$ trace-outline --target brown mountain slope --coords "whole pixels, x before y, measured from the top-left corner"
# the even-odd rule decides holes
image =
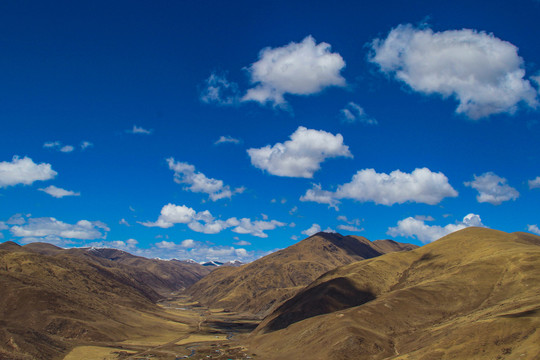
[[[50,359],[61,358],[63,353],[75,342],[86,341],[120,341],[129,336],[151,335],[155,330],[151,326],[165,326],[163,318],[168,316],[153,303],[163,297],[158,291],[163,285],[152,266],[159,267],[160,262],[136,257],[142,264],[126,265],[96,255],[84,249],[65,250],[48,244],[35,243],[21,247],[13,242],[0,244],[0,359]],[[149,278],[161,285],[143,283]],[[129,254],[122,252],[124,257],[131,258]],[[171,290],[178,289],[175,285]]]
[[[380,240],[373,243],[363,237],[351,236],[321,232],[283,250],[271,254],[249,264],[236,268],[219,268],[188,289],[188,293],[196,300],[208,305],[246,312],[261,316],[266,314],[324,273],[339,266],[351,263],[360,260],[375,257],[389,251],[409,250],[418,247],[414,245],[397,243],[390,240]]]
[[[127,275],[135,282],[150,287],[161,296],[166,296],[172,292],[182,290],[190,286],[212,271],[211,270],[197,263],[190,263],[174,260],[170,260],[150,259],[133,255],[121,250],[106,248],[77,248],[65,249],[46,243],[31,243],[20,248],[45,255],[74,257],[83,258],[95,262],[112,271],[120,271]]]
[[[480,228],[468,228],[447,236],[435,242],[410,252],[394,253],[340,267],[322,276],[296,296],[285,303],[261,323],[252,336],[252,349],[261,359],[449,359],[540,359],[540,237],[521,233],[508,234],[503,232]]]

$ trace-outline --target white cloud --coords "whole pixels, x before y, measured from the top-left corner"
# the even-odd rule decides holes
[[[303,95],[308,95],[317,93],[330,86],[345,86],[346,82],[340,73],[345,66],[345,62],[339,54],[331,52],[331,46],[324,42],[316,44],[314,38],[309,36],[299,43],[292,42],[286,46],[274,48],[265,48],[259,54],[259,60],[251,65],[248,69],[254,87],[248,90],[241,101],[254,101],[264,104],[268,102],[276,106],[285,104],[284,94]]]
[[[102,241],[89,243],[87,246],[97,248],[111,248],[126,251],[131,251],[131,252],[137,249],[138,241],[134,239],[129,239],[125,241],[118,240],[114,241]]]
[[[486,202],[495,205],[500,205],[503,201],[516,200],[519,196],[519,192],[507,184],[507,180],[498,176],[492,172],[488,172],[478,176],[474,175],[474,181],[464,183],[464,184],[477,190],[479,194],[477,196],[477,201],[481,203]]]
[[[147,227],[154,227],[169,228],[173,226],[178,223],[187,224],[194,220],[197,214],[195,210],[191,208],[184,205],[179,206],[169,203],[163,207],[157,221],[155,222],[141,222],[139,223]]]
[[[337,220],[340,221],[344,222],[350,225],[353,225],[358,226],[361,224],[361,220],[359,219],[349,219],[345,216],[343,215],[341,215],[337,217]]]
[[[46,148],[52,149],[56,149],[61,152],[68,153],[72,152],[75,150],[74,146],[70,145],[68,145],[62,146],[61,142],[59,141],[55,141],[53,142],[48,142],[44,143],[43,147]]]
[[[416,220],[427,221],[434,221],[435,219],[431,216],[420,215],[416,215],[415,218]]]
[[[58,141],[53,141],[55,142],[45,142],[43,146],[45,148],[54,148],[62,146],[60,145],[62,144]]]
[[[538,225],[534,224],[535,225],[528,225],[528,231],[535,234],[540,235],[540,227],[539,229]]]
[[[352,232],[360,232],[364,231],[364,228],[360,228],[356,226],[350,225],[345,225],[341,224],[337,226],[338,229],[347,231]]]
[[[528,181],[529,190],[530,189],[540,188],[540,176],[539,176],[534,179]]]
[[[313,225],[309,228],[301,232],[303,234],[309,237],[321,231],[321,229],[320,225],[316,224],[311,224]]]
[[[195,241],[191,239],[186,239],[181,242],[180,246],[186,248],[192,248],[196,246],[197,245]]]
[[[301,232],[303,234],[309,237],[321,231],[329,233],[334,233],[336,232],[332,229],[328,227],[327,229],[323,231],[320,226],[321,225],[313,223],[311,227]]]
[[[90,147],[93,147],[94,145],[94,144],[88,141],[82,141],[80,145],[81,149],[84,150]]]
[[[120,226],[121,225],[130,226],[129,222],[123,218],[119,221]]]
[[[181,205],[168,204],[162,208],[161,213],[156,222],[138,222],[142,225],[148,227],[155,227],[168,228],[180,223],[185,224],[193,231],[208,234],[217,234],[228,228],[233,228],[231,231],[242,234],[248,234],[259,237],[265,238],[269,235],[263,232],[267,230],[272,230],[278,227],[285,226],[286,224],[275,220],[265,221],[253,221],[248,218],[243,218],[239,220],[235,217],[230,218],[226,220],[215,219],[209,211],[196,212],[194,209]]]
[[[10,230],[14,237],[22,237],[25,242],[41,241],[55,243],[60,243],[68,239],[89,240],[105,238],[107,233],[110,229],[103,222],[95,221],[81,220],[74,224],[68,224],[51,217],[44,217],[40,218],[30,218],[22,224],[12,226]]]
[[[36,181],[44,181],[52,179],[57,175],[57,172],[53,170],[50,164],[44,163],[36,164],[29,157],[19,158],[18,156],[14,156],[11,162],[0,162],[0,187],[4,187],[13,186],[19,184],[30,185]]]
[[[236,242],[233,244],[240,246],[247,246],[251,245],[251,243],[247,241],[243,240],[240,240]]]
[[[224,185],[224,181],[206,177],[203,173],[195,171],[195,167],[191,164],[180,162],[175,162],[174,158],[168,158],[167,161],[170,169],[174,171],[174,181],[180,184],[185,184],[190,185],[185,189],[197,193],[204,193],[208,194],[211,200],[214,201],[225,198],[231,198],[233,194],[242,193],[245,189],[243,186],[232,190],[229,185]]]
[[[379,65],[382,71],[409,85],[413,90],[426,94],[439,94],[446,98],[452,96],[460,102],[456,112],[464,114],[470,118],[475,119],[499,113],[513,113],[517,108],[518,104],[523,103],[533,108],[537,107],[537,93],[525,76],[523,59],[517,54],[519,48],[488,33],[467,29],[436,32],[428,28],[416,28],[409,24],[400,25],[391,31],[386,39],[375,39],[371,44],[372,50],[370,61]]]
[[[314,185],[312,189],[307,190],[306,194],[299,199],[302,201],[312,201],[326,204],[337,209],[340,199],[351,199],[363,202],[371,201],[377,204],[389,205],[413,202],[434,205],[440,202],[446,197],[456,197],[458,194],[448,182],[448,178],[441,172],[436,173],[426,168],[417,168],[411,174],[395,170],[389,174],[383,173],[378,173],[373,169],[366,169],[358,171],[353,177],[351,182],[339,186],[335,193],[321,189],[320,185]]]
[[[225,262],[235,260],[240,260],[243,262],[248,262],[265,255],[267,253],[252,251],[248,251],[243,248],[237,248],[230,246],[209,246],[197,241],[190,240],[194,243],[189,243],[189,246],[183,246],[183,241],[180,245],[173,242],[164,241],[154,244],[155,246],[149,249],[142,249],[136,252],[140,255],[148,257],[158,257],[164,259],[193,259],[200,262],[215,261]]]
[[[5,222],[0,221],[0,232],[1,230],[5,230],[9,229],[9,228]]]
[[[126,130],[127,133],[134,134],[141,134],[148,135],[152,133],[154,131],[151,129],[145,129],[142,127],[135,125],[134,124],[132,129]]]
[[[226,75],[222,74],[212,73],[206,81],[205,87],[201,93],[200,100],[206,103],[213,103],[219,105],[234,105],[238,104],[240,95],[239,94],[238,85],[234,82],[227,80]]]
[[[346,107],[340,110],[342,122],[349,123],[353,123],[358,122],[370,125],[377,125],[378,121],[375,119],[368,116],[363,108],[357,104],[353,102],[349,102]]]
[[[322,130],[318,130],[308,129],[301,126],[290,136],[290,140],[270,146],[270,145],[260,148],[252,148],[247,150],[250,157],[252,165],[262,170],[266,170],[271,174],[279,176],[294,177],[312,178],[314,173],[320,169],[320,164],[328,158],[341,157],[352,157],[348,147],[343,144],[343,136],[340,134],[334,135]]]
[[[230,136],[220,136],[220,138],[213,144],[216,145],[217,145],[225,143],[239,144],[241,141],[238,139],[234,138]]]
[[[65,153],[69,153],[74,151],[74,146],[70,145],[66,145],[64,146],[59,149],[60,151]]]
[[[307,202],[314,202],[322,204],[326,204],[335,209],[339,211],[338,204],[341,202],[336,198],[336,194],[334,192],[323,190],[320,184],[313,184],[312,189],[308,189],[304,195],[300,197],[300,201]]]
[[[53,185],[51,185],[45,188],[40,188],[39,190],[44,192],[56,198],[61,198],[67,196],[80,196],[80,192],[76,192],[59,188]]]
[[[268,230],[273,230],[277,227],[281,227],[287,224],[274,220],[268,221],[252,221],[247,218],[241,218],[239,225],[232,229],[232,231],[241,234],[250,234],[254,236],[263,238],[267,238],[269,236],[263,231]]]
[[[162,241],[155,244],[158,248],[163,249],[173,249],[177,247],[178,246],[176,243],[168,241]]]
[[[397,227],[392,227],[388,229],[387,234],[391,236],[399,236],[416,238],[423,243],[428,243],[437,240],[442,237],[451,233],[471,226],[484,227],[482,223],[479,215],[473,214],[472,213],[465,216],[462,221],[455,224],[449,224],[443,227],[436,225],[426,225],[424,221],[411,217],[398,221]]]

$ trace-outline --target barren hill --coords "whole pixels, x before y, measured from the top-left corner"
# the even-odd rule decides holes
[[[263,320],[252,336],[252,349],[263,359],[305,358],[319,359],[540,359],[540,237],[522,233],[511,234],[482,228],[467,228],[413,251],[389,254],[338,268],[322,276]]]
[[[49,244],[37,243],[21,246],[11,242],[0,244],[0,359],[56,359],[68,348],[71,341],[120,341],[128,334],[152,333],[151,325],[162,324],[165,314],[153,303],[163,296],[159,292],[177,279],[181,278],[188,264],[172,262],[167,266],[160,261],[134,257],[124,252],[110,251],[124,258],[128,265],[102,256],[106,250],[100,250],[101,256],[85,249],[75,249],[65,250]],[[169,287],[170,292],[194,281],[188,278]],[[197,264],[204,274],[209,271]]]
[[[217,269],[188,289],[188,293],[195,299],[205,304],[237,311],[249,312],[260,316],[266,314],[324,273],[337,267],[357,261],[375,257],[387,252],[416,249],[415,245],[398,243],[390,240],[380,240],[372,242],[363,237],[351,236],[343,236],[339,234],[320,232],[287,248],[264,257],[249,264],[239,267],[225,267]]]

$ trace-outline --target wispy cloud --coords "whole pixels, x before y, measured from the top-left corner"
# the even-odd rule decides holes
[[[134,134],[150,135],[153,131],[152,129],[146,129],[142,127],[135,125],[134,124],[132,129],[130,129],[126,130],[127,133]]]
[[[68,196],[80,196],[80,192],[76,192],[59,188],[53,185],[51,185],[45,188],[40,188],[39,190],[44,192],[56,198],[60,198]]]
[[[230,198],[235,194],[242,193],[245,189],[244,187],[240,187],[233,190],[232,191],[229,185],[225,185],[223,181],[207,177],[203,173],[196,171],[194,166],[188,163],[174,161],[174,158],[168,158],[167,161],[169,168],[174,171],[174,181],[179,184],[184,184],[188,185],[185,189],[192,192],[208,194],[210,199],[214,201],[226,198]]]

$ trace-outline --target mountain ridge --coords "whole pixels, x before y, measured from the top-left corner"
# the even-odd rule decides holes
[[[349,359],[353,353],[360,359],[463,359],[467,358],[484,359],[522,358],[531,359],[540,357],[539,341],[540,315],[538,285],[540,281],[540,237],[531,234],[515,233],[510,234],[485,228],[466,228],[413,251],[388,254],[339,267],[323,275],[283,304],[261,322],[251,336],[251,350],[267,359],[292,358],[301,356],[317,359]],[[347,296],[355,298],[360,304],[346,303]]]
[[[338,266],[361,260],[378,256],[386,251],[405,250],[415,249],[416,245],[393,242],[384,249],[384,244],[392,240],[381,240],[376,244],[363,237],[353,236],[345,236],[335,233],[319,232],[285,249],[275,252],[255,261],[237,268],[218,268],[185,291],[195,300],[205,304],[240,312],[245,312],[260,316],[264,316],[277,306],[324,273]]]

